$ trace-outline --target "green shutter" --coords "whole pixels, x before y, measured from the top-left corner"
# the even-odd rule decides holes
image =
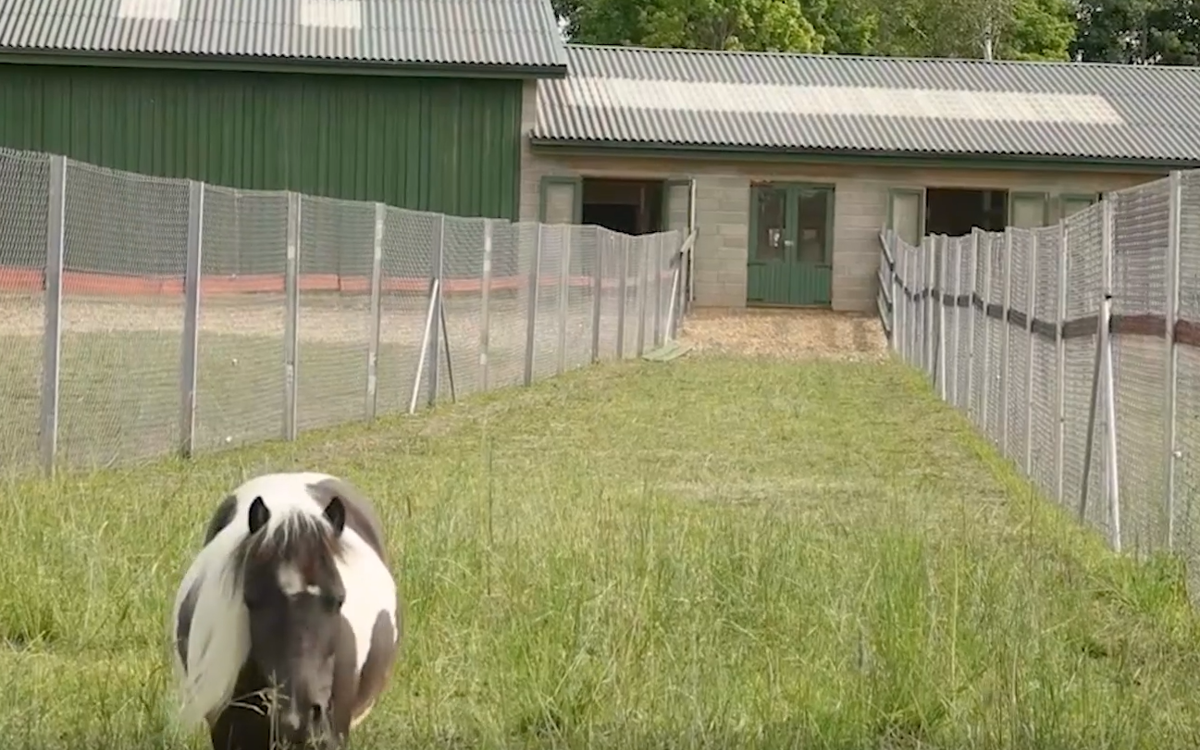
[[[895,230],[901,239],[913,246],[919,246],[925,233],[925,194],[923,189],[907,188],[891,188],[889,192],[887,223],[887,228]]]
[[[541,179],[539,207],[539,221],[548,224],[580,224],[582,217],[582,181],[581,177],[561,176],[546,176]]]
[[[1027,192],[1011,191],[1009,195],[1009,206],[1008,225],[1023,228],[1033,228],[1045,226],[1051,223],[1049,215],[1049,194],[1042,192]]]
[[[1100,197],[1098,193],[1064,193],[1059,195],[1058,202],[1059,213],[1058,218],[1066,219],[1071,215],[1087,208],[1098,201]]]
[[[685,237],[691,228],[693,181],[689,179],[669,179],[664,182],[663,203],[663,226],[666,231],[679,230]]]

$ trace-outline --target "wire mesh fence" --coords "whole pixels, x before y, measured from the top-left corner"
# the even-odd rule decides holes
[[[690,242],[678,230],[634,237],[593,226],[548,225],[459,217],[279,191],[249,191],[116,171],[45,154],[0,149],[0,405],[0,471],[114,465],[176,453],[187,455],[279,437],[291,439],[306,430],[402,412],[480,391],[535,382],[596,361],[636,357],[673,339],[681,309]]]
[[[880,312],[895,352],[930,377],[940,396],[958,408],[1048,496],[1105,536],[1114,548],[1144,556],[1159,552],[1178,553],[1188,564],[1190,590],[1200,593],[1200,392],[1200,172],[1175,172],[1166,178],[1110,195],[1051,227],[973,233],[962,237],[929,236],[916,248],[889,231],[881,233]]]

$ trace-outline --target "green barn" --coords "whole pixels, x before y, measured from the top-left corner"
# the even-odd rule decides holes
[[[566,53],[549,0],[6,0],[0,10],[0,146],[59,153],[85,162],[152,175],[191,178],[239,188],[282,189],[460,215],[517,219],[519,208],[523,90],[536,79],[566,75]]]

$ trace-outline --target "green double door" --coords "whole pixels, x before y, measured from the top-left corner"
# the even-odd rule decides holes
[[[802,306],[827,306],[831,304],[833,220],[834,190],[829,186],[770,183],[753,185],[751,191],[751,230],[748,265],[747,302],[752,304]]]

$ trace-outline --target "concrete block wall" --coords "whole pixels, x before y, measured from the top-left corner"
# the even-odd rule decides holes
[[[743,307],[746,303],[750,189],[749,179],[739,175],[696,174],[696,211],[698,230],[695,249],[695,302],[699,306]]]
[[[1048,191],[1052,193],[1114,190],[1158,178],[1161,174],[1014,170],[954,169],[930,166],[926,168],[771,161],[750,162],[724,161],[702,158],[648,158],[622,154],[588,155],[532,151],[527,136],[536,123],[536,83],[527,82],[524,95],[520,218],[524,221],[538,221],[541,179],[547,175],[650,179],[695,179],[698,234],[695,249],[695,285],[697,306],[745,307],[746,295],[751,182],[768,181],[832,184],[835,190],[834,201],[832,304],[833,310],[867,312],[874,311],[879,257],[878,233],[887,221],[889,192],[892,188],[950,187]]]

